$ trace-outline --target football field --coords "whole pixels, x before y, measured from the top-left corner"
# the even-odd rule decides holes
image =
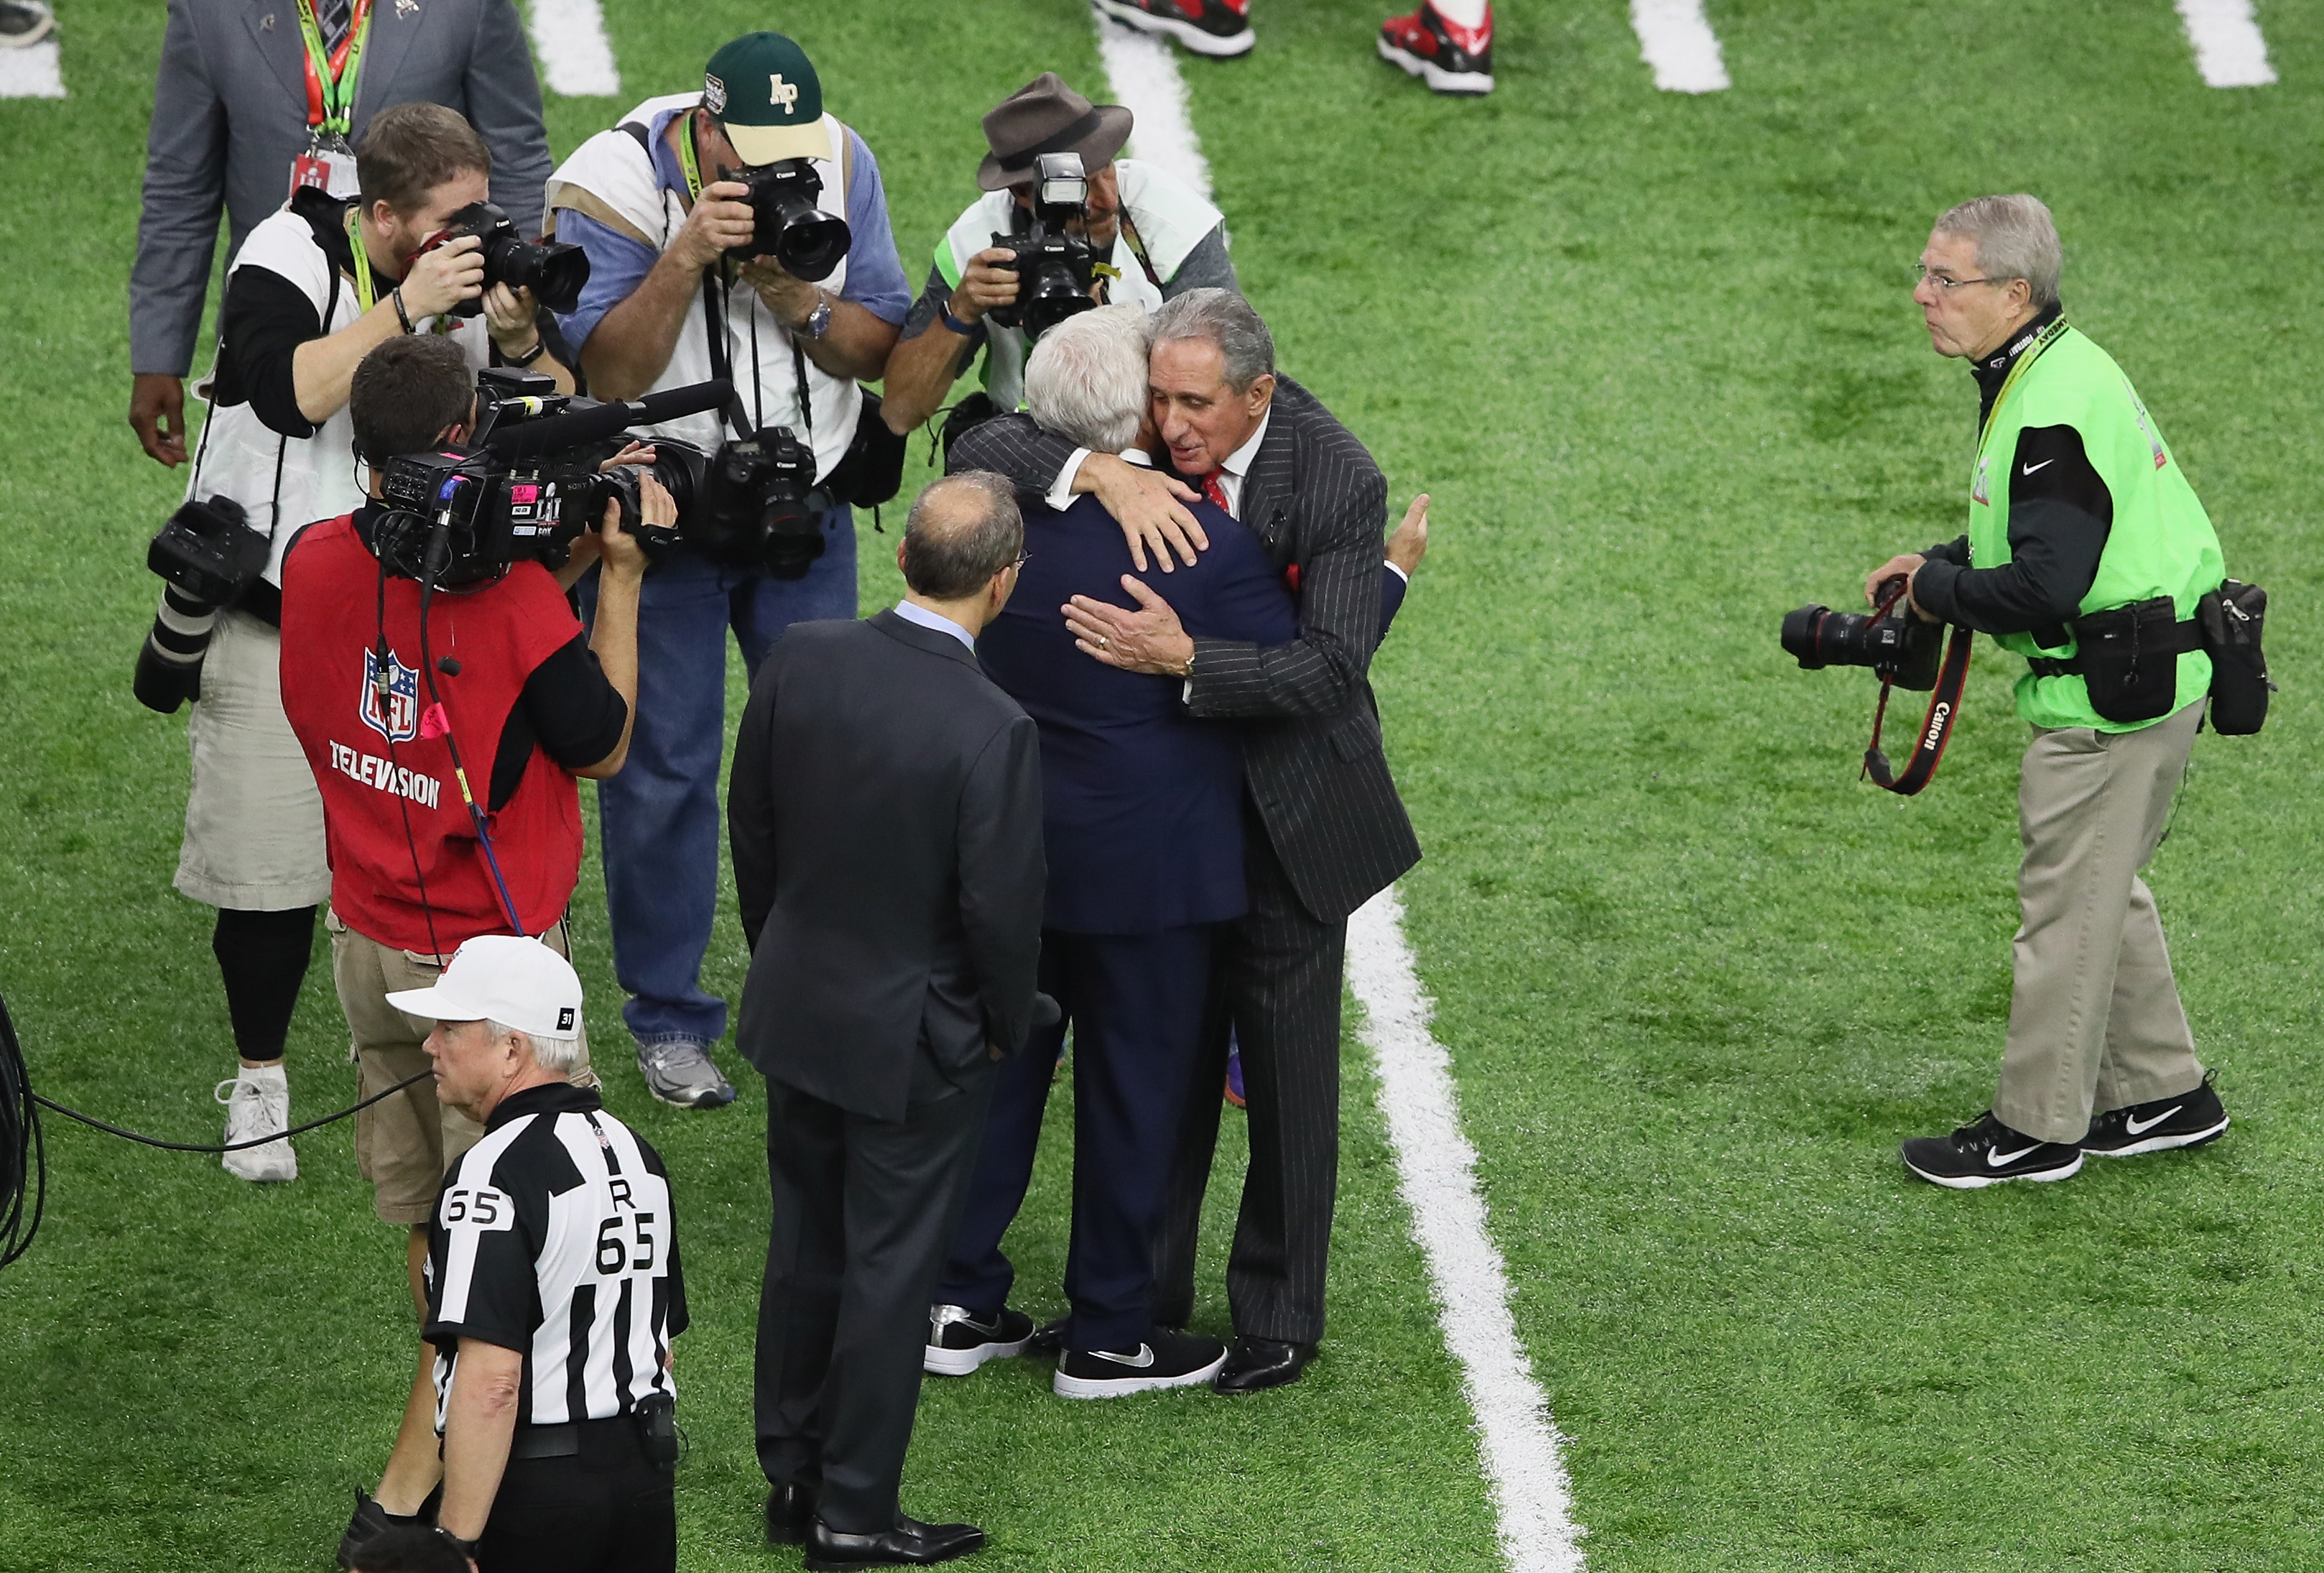
[[[1434,545],[1373,669],[1392,763],[1427,854],[1399,894],[1508,1292],[1515,1349],[1547,1410],[1582,1562],[1607,1573],[2286,1568],[2323,1566],[2324,1106],[2319,870],[2317,435],[2324,417],[2324,6],[2259,0],[2270,84],[2211,87],[2250,61],[2224,1],[1706,0],[1701,36],[1656,33],[1678,0],[1498,3],[1492,97],[1434,98],[1371,53],[1386,0],[1254,0],[1259,49],[1240,61],[1180,60],[1186,124],[1282,361],[1372,449],[1401,507],[1432,494]],[[2015,660],[1985,642],[1938,782],[1908,801],[1856,781],[1877,684],[1862,671],[1798,671],[1775,642],[1785,610],[1853,602],[1868,567],[1963,530],[1977,398],[1966,371],[1932,355],[1907,291],[1932,217],[1973,194],[2040,194],[2065,236],[2065,309],[2129,374],[2217,523],[2230,574],[2270,589],[2274,712],[2257,738],[2204,736],[2150,872],[2200,1048],[2236,1123],[2211,1148],[2086,1168],[2068,1183],[1952,1193],[1913,1181],[1895,1151],[1985,1108],[2006,1021],[2016,863]],[[159,592],[143,549],[183,490],[130,436],[125,293],[163,8],[153,0],[58,0],[61,96],[0,98],[0,977],[41,1093],[150,1133],[215,1142],[232,1046],[204,909],[170,889],[186,798],[185,721],[138,708],[128,678]],[[267,1188],[51,1118],[49,1215],[32,1253],[0,1275],[0,1571],[325,1568],[357,1488],[376,1482],[410,1371],[401,1233],[374,1221],[344,1123],[299,1139],[300,1180]],[[1031,1360],[927,1386],[903,1496],[907,1513],[983,1524],[993,1569],[1468,1569],[1560,1565],[1505,1522],[1477,1409],[1455,1352],[1392,1141],[1354,980],[1329,1335],[1305,1379],[1276,1393],[1063,1402]],[[604,51],[572,26],[598,5],[536,0],[552,82],[621,90],[546,100],[559,157],[644,97],[689,88],[719,42],[762,26],[801,41],[837,114],[877,153],[910,280],[973,191],[982,112],[1044,69],[1113,97],[1083,0],[602,0]],[[574,922],[608,1106],[661,1150],[672,1172],[695,1322],[679,1345],[681,1566],[796,1568],[761,1541],[750,1363],[767,1213],[762,1083],[721,1046],[740,1103],[693,1113],[647,1097],[621,1031],[593,828]],[[1026,1310],[1062,1312],[1071,1125],[1061,1087],[1033,1197],[1011,1239]],[[320,947],[290,1036],[294,1123],[354,1101],[345,1032]],[[1222,1276],[1241,1136],[1227,1117],[1195,1327],[1229,1334]],[[863,608],[893,604],[899,504],[861,527]],[[737,999],[747,958],[728,895],[705,982]],[[1658,89],[1711,50],[1724,88]]]

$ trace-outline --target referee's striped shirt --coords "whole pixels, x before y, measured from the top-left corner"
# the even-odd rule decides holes
[[[558,1083],[518,1092],[494,1109],[483,1137],[447,1174],[432,1227],[428,1269],[429,1315],[423,1337],[436,1345],[437,1430],[442,1431],[460,1339],[470,1338],[523,1352],[518,1425],[551,1425],[623,1415],[650,1392],[675,1393],[668,1364],[669,1340],[688,1325],[667,1173],[659,1153],[604,1110],[596,1091]]]

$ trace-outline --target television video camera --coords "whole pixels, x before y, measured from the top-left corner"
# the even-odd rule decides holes
[[[531,290],[540,305],[556,312],[576,310],[590,273],[589,260],[581,247],[573,245],[527,241],[502,208],[487,200],[469,205],[450,216],[446,227],[420,249],[422,254],[456,239],[472,236],[479,238],[484,264],[484,285],[486,290],[498,283]],[[454,316],[473,317],[483,311],[481,296],[460,302],[451,309]]]
[[[822,182],[808,159],[796,158],[750,169],[721,168],[720,179],[742,183],[749,189],[744,200],[753,210],[754,230],[751,243],[730,249],[728,254],[743,261],[771,254],[791,276],[807,283],[828,278],[852,245],[852,233],[845,220],[819,208]]]
[[[1095,258],[1086,236],[1088,180],[1079,153],[1045,153],[1037,158],[1033,201],[1029,213],[1019,209],[1020,228],[1010,234],[994,233],[991,245],[1011,251],[1010,260],[993,265],[1019,275],[1019,291],[1016,302],[987,312],[988,319],[1004,328],[1022,327],[1032,339],[1074,314],[1093,309],[1092,291],[1095,276]],[[1068,224],[1083,224],[1084,234],[1069,233]]]

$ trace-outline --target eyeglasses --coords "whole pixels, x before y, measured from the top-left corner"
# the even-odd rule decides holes
[[[2012,281],[1990,277],[1969,278],[1957,278],[1932,272],[1925,264],[1915,264],[1914,271],[1916,282],[1926,282],[1937,286],[1941,291],[1950,292],[1969,284],[2006,283]]]

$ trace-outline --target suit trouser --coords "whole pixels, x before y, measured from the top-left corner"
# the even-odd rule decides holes
[[[2094,1113],[2192,1091],[2204,1078],[2176,987],[2153,897],[2139,874],[2162,840],[2204,707],[2199,702],[2151,726],[2127,733],[2038,728],[2024,759],[2019,798],[2024,856],[2019,881],[2023,923],[2015,939],[2015,979],[2008,1033],[1994,1114],[2010,1128],[2047,1142],[2077,1142],[2085,1134]]]
[[[930,1295],[955,1228],[992,1084],[991,1067],[978,1066],[954,1082],[938,1070],[924,1048],[916,1057],[906,1118],[890,1123],[854,1114],[770,1078],[768,1158],[773,1207],[756,1346],[755,1414],[759,1459],[770,1482],[813,1486],[823,1522],[842,1533],[880,1532],[896,1524],[899,1487],[919,1392]]]
[[[1230,1023],[1239,1043],[1246,1093],[1250,1153],[1226,1277],[1237,1334],[1302,1344],[1318,1341],[1324,1327],[1324,1284],[1336,1187],[1339,1130],[1341,1008],[1346,922],[1320,922],[1300,902],[1258,816],[1246,801],[1246,873],[1251,910],[1225,928],[1213,999],[1181,1134],[1168,1208],[1157,1253],[1156,1321],[1179,1327],[1190,1320],[1194,1298],[1194,1269],[1201,1210],[1215,1149]]]
[[[1065,1345],[1078,1350],[1130,1348],[1152,1329],[1155,1249],[1177,1149],[1179,1127],[1199,1051],[1218,925],[1199,925],[1136,935],[1092,935],[1044,931],[1039,986],[1060,1003],[1064,1020],[1034,1032],[1026,1048],[999,1069],[973,1181],[936,1298],[988,1319],[1002,1309],[1013,1283],[1014,1268],[1000,1247],[1028,1189],[1056,1057],[1068,1020],[1074,1031],[1074,1204],[1065,1288],[1072,1308]]]

